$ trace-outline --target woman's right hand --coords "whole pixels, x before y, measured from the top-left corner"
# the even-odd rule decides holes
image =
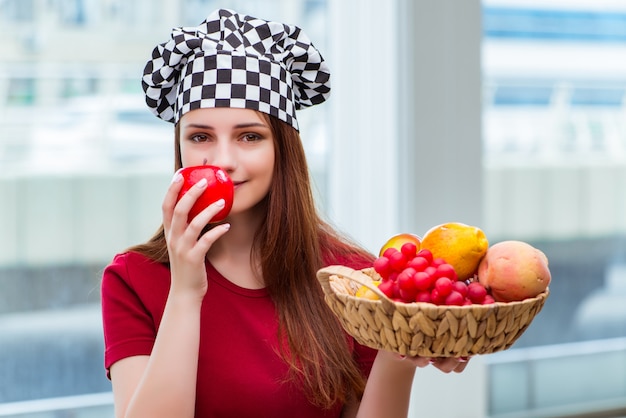
[[[207,288],[207,282],[205,262],[207,252],[215,241],[228,231],[230,224],[222,224],[211,229],[200,236],[203,229],[209,222],[224,206],[224,201],[220,199],[209,206],[188,223],[188,213],[197,199],[206,189],[206,180],[202,180],[197,183],[177,202],[177,198],[183,183],[182,174],[176,172],[164,199],[162,207],[164,232],[168,250],[172,280],[170,292],[192,292],[201,298],[205,295]]]
[[[207,252],[215,241],[230,228],[227,224],[217,226],[200,236],[210,219],[223,207],[217,201],[209,206],[188,223],[188,211],[206,188],[206,183],[200,183],[192,187],[177,203],[177,197],[183,184],[181,173],[177,172],[165,195],[162,206],[164,232],[170,259],[171,281],[169,293],[158,328],[156,338],[150,355],[134,355],[115,362],[111,367],[111,378],[115,402],[116,417],[193,417],[195,409],[196,380],[198,371],[201,313],[203,299],[207,289],[207,282],[205,262]]]

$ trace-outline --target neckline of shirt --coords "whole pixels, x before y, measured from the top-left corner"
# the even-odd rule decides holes
[[[242,287],[234,283],[224,276],[209,262],[206,263],[207,272],[207,276],[209,281],[219,285],[232,292],[243,296],[250,297],[257,297],[259,298],[268,296],[268,292],[266,288],[255,289],[247,288]]]

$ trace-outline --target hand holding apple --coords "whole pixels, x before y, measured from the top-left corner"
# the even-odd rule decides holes
[[[207,185],[202,195],[198,198],[189,212],[188,221],[189,222],[209,205],[220,199],[224,199],[225,205],[223,209],[209,221],[215,223],[224,220],[230,211],[232,207],[234,195],[234,189],[233,182],[225,171],[219,167],[207,165],[201,166],[192,166],[181,169],[180,173],[183,177],[183,185],[177,197],[177,201],[195,184],[204,177],[207,181]]]

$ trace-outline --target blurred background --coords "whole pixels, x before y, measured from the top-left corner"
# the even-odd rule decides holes
[[[417,373],[411,409],[411,417],[626,417],[626,2],[619,0],[223,0],[0,0],[0,325],[0,418],[112,417],[111,385],[104,375],[98,286],[102,269],[124,247],[146,240],[160,225],[160,203],[173,171],[173,127],[151,115],[144,103],[139,80],[154,45],[166,41],[172,27],[198,24],[215,8],[226,7],[255,16],[299,24],[327,58],[333,74],[333,95],[328,105],[301,111],[298,117],[321,209],[331,221],[375,252],[388,237],[399,232],[424,233],[430,226],[454,220],[482,227],[491,243],[509,239],[524,240],[546,252],[552,271],[551,297],[525,334],[507,351],[474,359],[463,375],[445,376],[425,370]]]

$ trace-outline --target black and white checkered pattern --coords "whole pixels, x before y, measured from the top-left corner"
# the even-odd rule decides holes
[[[177,123],[183,114],[196,108],[227,107],[254,109],[274,116],[298,129],[296,110],[323,102],[330,94],[330,76],[328,68],[321,55],[301,29],[297,27],[238,14],[231,10],[221,9],[214,12],[198,27],[175,28],[169,41],[159,45],[153,50],[152,57],[145,67],[142,82],[147,104],[158,117],[169,122]]]

